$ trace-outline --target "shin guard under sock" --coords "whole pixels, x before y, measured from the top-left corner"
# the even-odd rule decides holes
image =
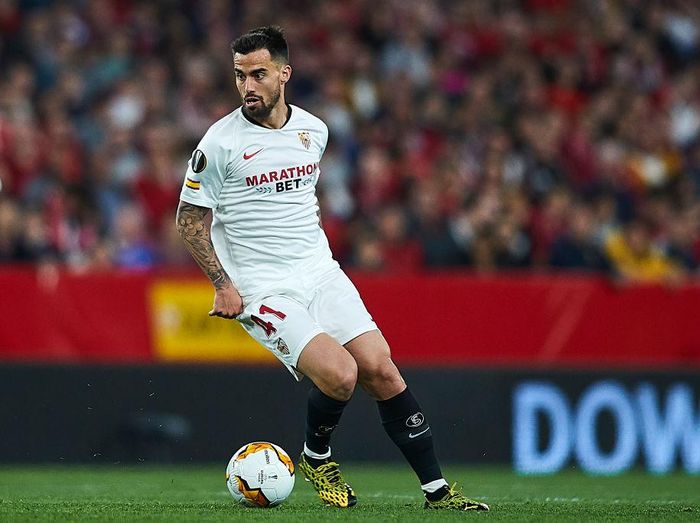
[[[421,486],[443,479],[442,473],[435,454],[431,430],[427,420],[418,403],[408,388],[390,399],[377,402],[380,415],[385,431],[401,451],[420,480]]]
[[[334,399],[328,396],[315,386],[309,391],[308,400],[306,430],[306,447],[311,451],[317,455],[329,455],[329,444],[332,433],[339,421],[343,411],[348,402]]]

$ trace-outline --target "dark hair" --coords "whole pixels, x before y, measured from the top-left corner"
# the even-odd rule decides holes
[[[289,58],[287,43],[282,29],[278,26],[265,26],[253,29],[235,40],[231,43],[231,49],[233,53],[247,54],[254,51],[267,48],[273,60],[287,63]]]

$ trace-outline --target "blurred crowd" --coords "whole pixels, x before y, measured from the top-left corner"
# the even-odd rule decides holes
[[[506,269],[571,270],[607,273],[622,280],[678,282],[698,274],[700,251],[700,6],[695,0],[569,0],[377,1],[246,0],[242,1],[0,0],[0,263],[56,262],[77,270],[112,268],[139,269],[193,264],[174,231],[174,214],[187,162],[199,139],[213,122],[241,104],[234,88],[229,42],[252,27],[274,23],[286,29],[293,72],[286,99],[324,118],[330,129],[330,143],[323,159],[319,190],[324,226],[337,258],[349,269],[401,273],[451,266],[486,272]]]

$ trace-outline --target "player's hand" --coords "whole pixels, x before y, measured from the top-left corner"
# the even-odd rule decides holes
[[[209,316],[216,316],[227,319],[233,319],[243,312],[243,301],[237,289],[233,286],[229,286],[220,289],[216,289],[213,308],[208,312]]]

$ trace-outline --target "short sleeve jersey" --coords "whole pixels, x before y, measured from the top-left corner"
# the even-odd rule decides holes
[[[328,140],[328,127],[318,118],[298,107],[289,105],[291,113],[284,126],[279,129],[266,128],[248,120],[239,108],[212,125],[200,142],[190,159],[181,193],[182,201],[213,209],[211,232],[214,248],[224,268],[244,298],[266,292],[280,286],[280,282],[321,274],[338,266],[332,257],[327,238],[320,225],[319,208],[315,188],[320,173],[319,164]]]

